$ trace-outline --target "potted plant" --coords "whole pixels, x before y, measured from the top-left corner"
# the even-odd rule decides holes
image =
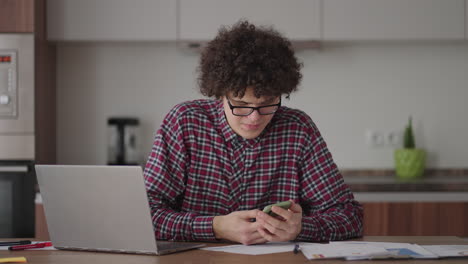
[[[417,149],[415,146],[415,140],[413,132],[412,123],[412,118],[410,117],[407,125],[404,132],[403,145],[403,149],[396,149],[394,153],[395,167],[396,174],[398,178],[403,179],[415,179],[420,177],[423,175],[425,167],[426,153],[423,149]]]

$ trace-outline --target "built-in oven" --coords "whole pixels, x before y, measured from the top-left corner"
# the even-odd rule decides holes
[[[34,160],[35,151],[34,138],[34,38],[32,34],[0,34],[0,160]]]
[[[35,158],[34,86],[34,35],[26,33],[20,34],[0,34],[0,238],[27,237],[34,237],[34,219],[35,175],[33,166]]]
[[[10,161],[0,161],[0,238],[34,237],[34,205],[36,180],[33,163],[32,161],[16,160]]]

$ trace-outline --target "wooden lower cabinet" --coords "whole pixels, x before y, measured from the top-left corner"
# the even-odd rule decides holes
[[[49,241],[50,239],[44,211],[43,204],[37,204],[36,202],[35,207],[35,216],[36,214],[35,221],[35,238],[42,241]]]
[[[380,236],[440,236],[468,236],[468,202],[363,202],[364,212],[364,235],[371,236],[371,235]]]

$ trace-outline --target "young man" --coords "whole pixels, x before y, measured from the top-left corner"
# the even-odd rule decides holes
[[[157,239],[188,241],[210,241],[225,240],[247,244],[294,240],[313,241],[341,240],[362,235],[362,223],[363,211],[344,182],[319,131],[308,115],[301,111],[281,106],[281,96],[288,98],[290,93],[296,90],[302,77],[299,64],[291,48],[290,42],[272,29],[259,28],[243,20],[230,28],[221,29],[216,38],[209,43],[201,56],[199,82],[201,93],[215,99],[209,100],[197,100],[179,104],[170,111],[157,133],[145,170],[146,185]],[[294,203],[288,210],[275,206],[271,210],[279,216],[273,217],[260,211],[265,205],[290,200]]]

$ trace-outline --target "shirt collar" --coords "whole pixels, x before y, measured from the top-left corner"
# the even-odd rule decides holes
[[[217,115],[218,123],[218,127],[220,128],[223,135],[226,140],[226,141],[230,141],[234,139],[238,136],[230,126],[225,116],[224,108],[222,100],[219,100],[218,107],[217,105],[218,111]]]
[[[230,126],[226,118],[222,101],[220,99],[217,107],[218,109],[217,117],[218,121],[218,128],[219,126],[224,137],[228,142],[233,140],[236,142],[242,143],[250,147],[254,147],[264,136],[275,122],[279,115],[278,114],[282,111],[281,107],[275,114],[275,115],[270,122],[265,128],[263,132],[257,137],[253,139],[245,139],[235,133],[235,132]]]

